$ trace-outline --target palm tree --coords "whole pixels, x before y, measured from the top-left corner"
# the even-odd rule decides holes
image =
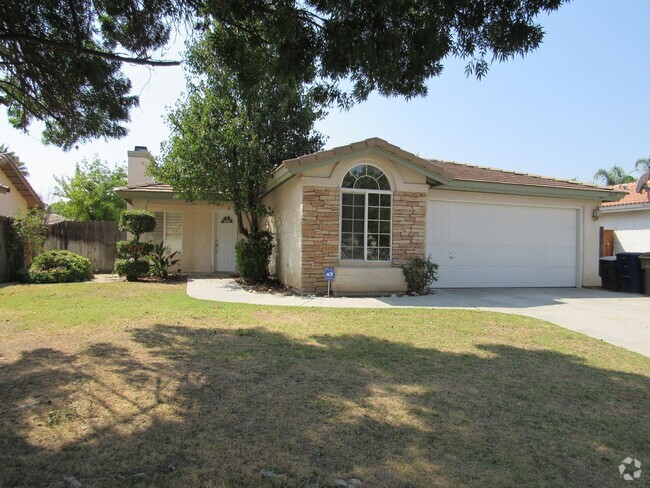
[[[29,170],[27,169],[26,164],[22,161],[20,159],[13,151],[10,151],[8,146],[4,144],[0,144],[0,153],[7,153],[12,158],[18,169],[26,178],[30,176]]]
[[[598,182],[599,181],[608,186],[619,185],[636,181],[636,179],[625,171],[622,167],[615,165],[610,169],[600,168],[594,175],[594,180]]]
[[[650,172],[650,157],[646,157],[648,158],[641,158],[636,161],[635,166],[635,170],[642,174],[644,174],[648,172]]]

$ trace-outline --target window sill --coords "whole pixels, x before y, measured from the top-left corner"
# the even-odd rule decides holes
[[[358,268],[359,267],[393,267],[392,261],[374,261],[352,260],[339,260],[337,266],[342,267]]]

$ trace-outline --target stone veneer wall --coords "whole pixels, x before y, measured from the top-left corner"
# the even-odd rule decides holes
[[[414,257],[425,257],[425,246],[426,232],[425,228],[427,193],[396,191],[393,195],[393,237],[392,257],[394,265],[401,265],[408,259]]]
[[[340,190],[336,188],[312,186],[304,186],[303,192],[302,227],[301,233],[302,237],[301,267],[302,273],[302,293],[318,293],[327,291],[327,283],[323,276],[323,269],[335,266],[339,260],[339,234]]]

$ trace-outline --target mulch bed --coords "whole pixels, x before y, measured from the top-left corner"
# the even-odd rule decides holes
[[[261,283],[251,283],[246,281],[240,277],[234,277],[233,279],[245,290],[252,293],[266,293],[288,295],[296,295],[294,290],[286,285],[275,279],[269,279]]]

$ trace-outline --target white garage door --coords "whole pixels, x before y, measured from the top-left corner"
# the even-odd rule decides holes
[[[429,201],[427,231],[427,252],[439,266],[439,278],[434,287],[576,287],[577,237],[577,213],[576,209],[433,201]]]

